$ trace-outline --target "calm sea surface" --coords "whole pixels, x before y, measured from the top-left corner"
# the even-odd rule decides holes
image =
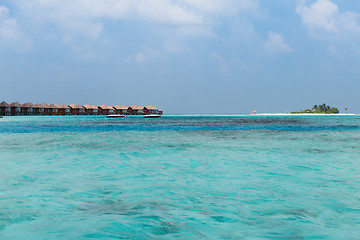
[[[212,239],[360,239],[360,116],[179,116],[165,116],[160,119],[146,119],[138,117],[128,117],[121,119],[108,119],[102,116],[56,117],[6,117],[0,120],[0,239]]]

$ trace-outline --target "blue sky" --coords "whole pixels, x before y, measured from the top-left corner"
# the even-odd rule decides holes
[[[360,5],[357,0],[241,0],[28,0],[0,0],[0,98],[5,101],[91,104],[154,105],[168,113],[248,113],[254,109],[263,112],[286,112],[323,103],[338,107],[342,111],[347,106],[351,112],[360,112],[360,18]]]

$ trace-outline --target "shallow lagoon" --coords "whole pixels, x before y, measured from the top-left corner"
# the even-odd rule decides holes
[[[227,239],[360,239],[360,116],[165,116],[160,119],[144,119],[140,117],[128,117],[121,119],[108,119],[102,116],[54,117],[6,117],[0,120],[0,239]]]

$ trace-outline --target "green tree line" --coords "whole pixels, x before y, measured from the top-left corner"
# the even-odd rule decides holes
[[[325,103],[320,105],[315,105],[311,108],[313,109],[306,109],[302,111],[303,110],[291,112],[293,114],[309,113],[320,114],[338,114],[339,112],[338,108],[334,107],[330,107],[328,104],[327,106]]]

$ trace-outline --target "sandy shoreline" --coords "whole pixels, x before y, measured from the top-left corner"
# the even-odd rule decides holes
[[[302,114],[303,113],[298,114],[284,113],[261,113],[257,114],[252,114],[250,115],[259,116],[263,115],[268,116],[337,116],[360,115],[360,114],[351,113],[347,113],[331,114],[310,114],[306,113]]]

